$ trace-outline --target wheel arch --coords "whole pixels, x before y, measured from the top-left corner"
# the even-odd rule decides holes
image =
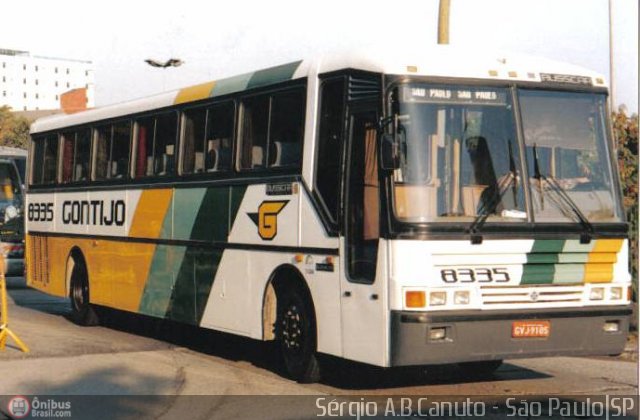
[[[297,288],[305,296],[313,314],[313,322],[317,335],[317,315],[310,288],[301,272],[294,266],[290,264],[282,264],[273,270],[265,287],[263,292],[262,305],[262,339],[266,341],[270,341],[275,339],[275,325],[277,314],[277,303],[278,295],[287,288]]]
[[[68,255],[65,270],[65,285],[66,295],[69,296],[71,291],[71,278],[75,264],[80,264],[84,265],[87,275],[87,281],[89,281],[88,276],[88,266],[83,252],[78,246],[74,246],[69,252]]]

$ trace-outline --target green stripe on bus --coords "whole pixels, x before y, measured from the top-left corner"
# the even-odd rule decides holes
[[[158,245],[154,254],[149,274],[141,302],[139,312],[148,315],[172,319],[197,325],[203,315],[212,285],[224,250],[208,248]],[[173,207],[167,213],[162,231],[170,231],[172,211],[173,213],[173,230],[175,239],[181,239],[185,236],[193,240],[227,242],[230,225],[235,219],[246,190],[246,185],[232,187],[217,187],[194,189],[180,189],[175,191]]]
[[[527,263],[523,266],[523,271],[521,284],[550,284],[554,282],[556,264],[559,260],[559,254],[563,249],[565,240],[535,240],[532,247],[531,251],[526,255],[527,259]]]
[[[593,249],[595,241],[590,244],[580,244],[578,240],[535,240],[531,252],[527,254],[527,263],[523,267],[523,272],[521,284],[557,284],[580,283],[584,281],[586,267],[589,257],[589,252]]]
[[[529,252],[533,254],[538,253],[557,253],[562,252],[565,244],[565,240],[535,240],[532,248],[533,249]]]
[[[527,254],[526,256],[527,260],[527,264],[553,264],[559,262],[559,254],[555,253],[538,253],[536,254]]]
[[[165,317],[177,321],[198,325],[202,318],[222,255],[224,250],[189,247],[186,252],[176,279],[173,291]]]
[[[303,61],[298,61],[289,63],[255,72],[249,81],[247,88],[248,89],[264,86],[290,80],[302,62]]]
[[[207,188],[184,188],[175,190],[173,206],[174,211],[173,224],[173,239],[187,240],[191,238],[192,233],[195,222],[198,215],[207,191]]]
[[[238,92],[242,91],[246,89],[253,74],[254,73],[248,73],[246,74],[240,75],[224,79],[217,81],[214,87],[211,92],[211,97],[216,97]]]
[[[224,187],[215,187],[207,188],[200,205],[191,230],[190,234],[191,240],[213,241],[224,242],[228,241],[229,217],[229,187]]]
[[[243,199],[246,192],[247,186],[232,186],[230,193],[230,225],[229,229],[231,231],[235,223],[236,217]]]
[[[523,272],[521,282],[521,284],[551,284],[553,281],[555,271],[554,264],[525,264],[523,267]]]
[[[159,234],[159,238],[164,239],[171,239],[172,237],[173,225],[172,227],[174,217],[173,216],[173,210],[175,194],[175,190],[174,190],[163,220],[163,223]]]
[[[145,287],[139,308],[139,313],[157,317],[164,317],[167,311],[175,284],[176,276],[183,261],[186,247],[182,246],[168,245],[158,245],[155,250]]]

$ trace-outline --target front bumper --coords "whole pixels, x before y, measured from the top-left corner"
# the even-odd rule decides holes
[[[625,345],[632,311],[629,306],[553,309],[494,311],[418,312],[391,311],[391,366],[423,365],[533,357],[570,355],[612,355],[621,353]],[[523,320],[548,320],[551,326],[549,336],[545,338],[512,338],[512,322]],[[435,327],[446,327],[447,339],[434,341],[429,339],[429,330]],[[619,332],[603,332],[604,323],[612,321],[619,321]]]

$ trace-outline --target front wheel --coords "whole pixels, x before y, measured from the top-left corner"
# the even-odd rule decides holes
[[[316,329],[314,316],[309,301],[296,289],[285,291],[278,303],[278,314],[276,326],[278,345],[287,373],[294,379],[302,383],[317,382],[320,378],[320,367],[316,353]]]
[[[77,324],[85,326],[94,326],[99,324],[99,320],[94,307],[90,303],[90,294],[88,276],[86,268],[83,262],[74,261],[71,277],[70,294],[72,314],[72,318]]]

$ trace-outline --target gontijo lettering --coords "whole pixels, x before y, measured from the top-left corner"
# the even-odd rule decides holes
[[[124,225],[126,212],[126,205],[124,200],[111,200],[105,203],[105,200],[83,200],[81,201],[64,201],[62,205],[62,220],[64,224],[84,225],[105,226],[109,226],[113,225],[120,226]]]

